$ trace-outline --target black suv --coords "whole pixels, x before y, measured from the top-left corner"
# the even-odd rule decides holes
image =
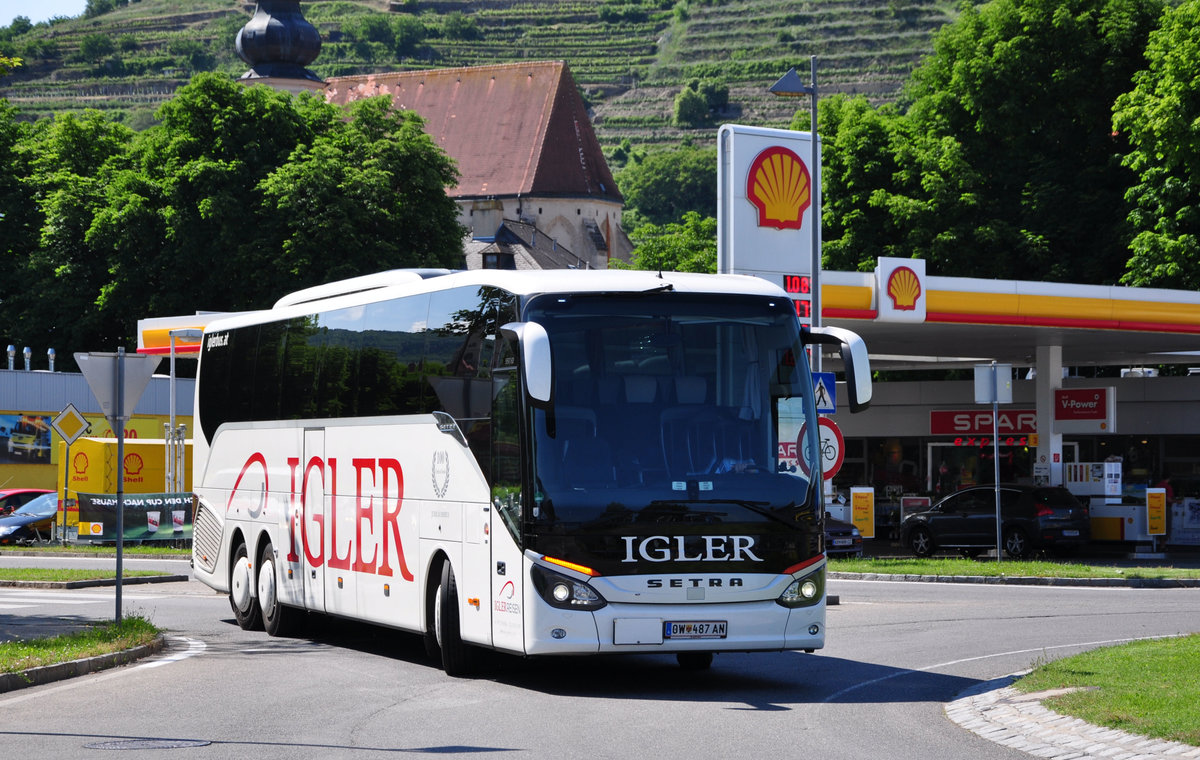
[[[1090,537],[1090,520],[1088,508],[1066,489],[1059,487],[1001,484],[1001,542],[1007,555],[1016,558],[1025,558],[1043,549],[1065,554],[1087,543]],[[995,486],[985,485],[965,488],[946,497],[927,510],[907,515],[901,525],[901,544],[920,557],[928,556],[938,549],[953,549],[966,556],[975,556],[996,545]]]

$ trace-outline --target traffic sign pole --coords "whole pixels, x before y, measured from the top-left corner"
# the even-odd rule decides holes
[[[70,465],[70,451],[72,443],[87,431],[89,424],[72,404],[68,403],[66,407],[51,422],[52,427],[66,443],[66,449],[64,465],[64,480],[60,505],[62,510],[61,533],[61,542],[66,545],[67,509],[67,503],[69,499]],[[59,527],[56,520],[55,528]]]
[[[116,549],[115,621],[119,624],[122,618],[122,594],[124,511],[123,499],[124,487],[124,425],[133,409],[141,396],[161,357],[139,354],[131,358],[132,370],[127,384],[126,369],[127,357],[123,346],[115,354],[93,353],[76,353],[75,357],[79,367],[117,436],[117,464],[118,472],[116,502],[116,528],[117,532]]]

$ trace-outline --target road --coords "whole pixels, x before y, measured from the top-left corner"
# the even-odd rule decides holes
[[[0,696],[0,757],[93,758],[96,743],[135,740],[174,740],[198,744],[174,753],[193,758],[259,757],[284,752],[289,758],[374,757],[429,753],[462,757],[717,758],[740,757],[905,758],[933,760],[1029,758],[968,732],[946,718],[942,706],[967,688],[1063,655],[1127,639],[1183,633],[1200,629],[1200,589],[1109,589],[906,583],[830,580],[830,590],[842,603],[829,609],[829,646],[817,654],[720,655],[707,673],[682,672],[670,656],[645,656],[536,660],[489,655],[477,679],[450,679],[426,661],[419,637],[335,620],[311,625],[306,639],[274,639],[237,628],[226,600],[194,581],[127,589],[128,607],[147,614],[173,637],[165,659]],[[79,602],[82,591],[42,593],[51,599],[31,607],[0,609],[0,624],[19,616],[111,617],[112,591],[96,589],[94,602]]]

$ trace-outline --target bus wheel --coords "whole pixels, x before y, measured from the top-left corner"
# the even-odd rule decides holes
[[[251,592],[254,581],[254,569],[249,559],[246,546],[243,542],[238,544],[234,554],[234,561],[231,576],[229,599],[238,624],[244,630],[258,630],[262,628],[261,611]]]
[[[258,568],[258,600],[261,611],[264,629],[271,636],[290,636],[295,632],[300,621],[300,611],[280,603],[278,597],[278,586],[279,580],[272,546],[268,543],[264,549]]]
[[[680,652],[676,655],[678,664],[683,670],[692,671],[697,671],[706,670],[710,668],[713,661],[713,653],[709,652]]]
[[[440,647],[442,667],[449,676],[460,676],[467,675],[473,670],[474,654],[472,648],[461,639],[457,585],[450,562],[446,561],[442,566],[441,580],[434,603],[434,614],[437,646]]]

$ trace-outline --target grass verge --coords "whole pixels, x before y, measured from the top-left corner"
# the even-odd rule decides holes
[[[1015,688],[1026,693],[1071,687],[1082,690],[1042,701],[1049,709],[1080,718],[1090,723],[1142,735],[1200,746],[1200,720],[1196,708],[1200,700],[1200,633],[1183,637],[1140,641],[1099,649],[1044,664],[1014,684]]]
[[[0,568],[0,581],[61,582],[116,579],[116,570],[40,568]],[[161,571],[132,571],[123,569],[122,577],[141,577],[164,576],[169,574]]]
[[[44,639],[19,640],[0,643],[0,673],[13,673],[53,664],[118,652],[151,643],[161,633],[159,629],[140,616],[124,617],[119,624],[114,622],[98,623],[85,630]]]
[[[17,553],[78,554],[83,556],[100,555],[115,555],[116,549],[114,545],[69,544],[65,546],[51,542],[52,543],[24,546],[0,546],[0,555],[7,553]],[[124,544],[123,554],[146,556],[189,557],[191,553],[189,548],[184,548],[145,544]]]
[[[1148,567],[1120,567],[1034,560],[1007,560],[1001,561],[952,558],[830,558],[829,570],[839,572],[870,573],[905,575],[950,576],[1027,577],[1095,578],[1177,579],[1200,579],[1200,568]]]

